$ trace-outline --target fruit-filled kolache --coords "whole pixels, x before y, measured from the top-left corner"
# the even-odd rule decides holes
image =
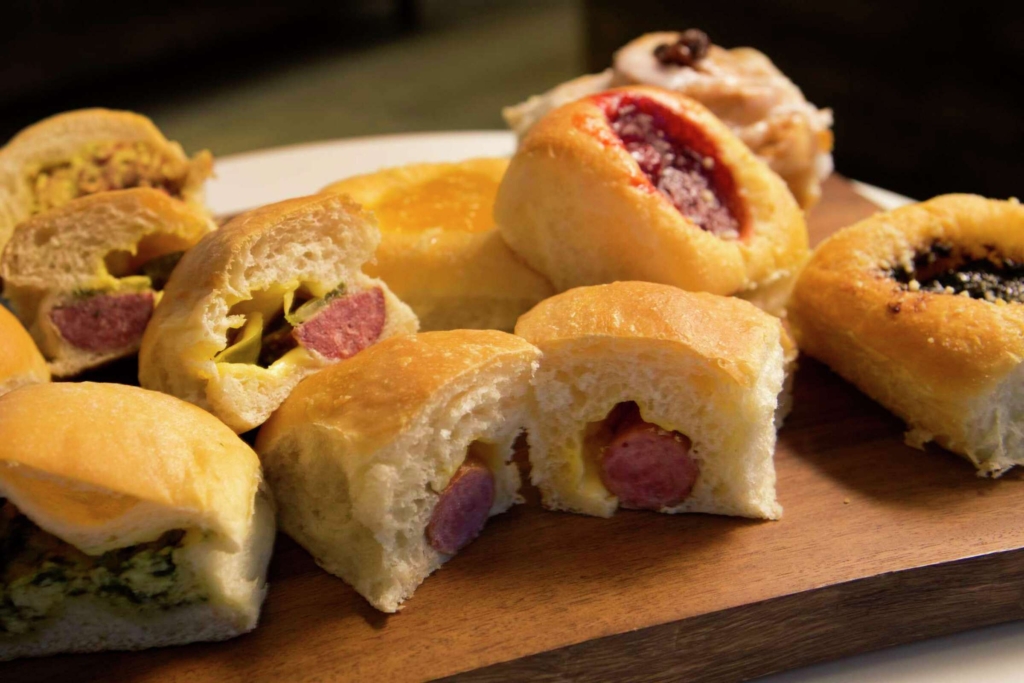
[[[0,396],[23,385],[50,381],[50,373],[46,362],[29,334],[15,316],[0,304]]]
[[[32,385],[0,396],[0,601],[0,660],[67,652],[135,649],[230,638],[255,628],[266,589],[265,577],[275,535],[274,511],[263,488],[259,460],[251,448],[211,415],[176,398],[134,387],[86,382]]]
[[[100,109],[84,109],[52,116],[21,131],[0,150],[0,251],[11,236],[15,227],[33,215],[62,206],[75,198],[104,191],[142,187],[154,188],[185,202],[198,211],[203,211],[203,184],[212,172],[212,156],[206,150],[189,159],[178,143],[168,141],[148,118],[131,112]]]
[[[385,337],[416,332],[418,322],[412,311],[394,295],[383,281],[365,275],[360,268],[371,258],[381,238],[373,216],[339,194],[324,194],[278,202],[237,216],[185,254],[167,284],[163,298],[144,334],[139,357],[139,380],[144,387],[170,393],[212,412],[240,434],[262,424],[301,380],[331,364],[350,358]]]
[[[523,339],[500,331],[459,330],[422,333],[389,339],[302,382],[260,431],[255,445],[280,510],[280,528],[309,550],[321,567],[345,580],[379,610],[394,613],[424,579],[482,532],[487,519],[519,502],[520,475],[512,459],[514,442],[523,425],[526,396],[539,352]]]
[[[996,477],[1024,461],[1024,273],[1024,208],[1016,201],[997,201],[971,195],[947,195],[872,217],[838,232],[820,245],[799,280],[788,311],[800,349],[828,366],[908,423],[907,444],[920,448],[932,441],[968,459],[982,475]]]
[[[454,163],[425,163],[392,168],[343,180],[327,187],[325,191],[344,193],[376,215],[383,235],[373,262],[367,265],[366,272],[387,282],[393,291],[417,313],[423,331],[450,329],[497,329],[511,331],[518,316],[554,292],[549,282],[522,262],[506,245],[495,228],[492,212],[497,189],[508,163],[508,159],[483,158]]]
[[[774,314],[781,313],[796,276],[809,254],[807,232],[803,214],[783,182],[710,112],[692,98],[655,88],[632,86],[593,95],[551,111],[532,128],[522,140],[499,189],[495,207],[495,221],[509,246],[562,291],[572,287],[628,280],[659,282],[689,290],[739,296]]]
[[[169,277],[181,255],[216,227],[207,216],[151,187],[90,194],[33,217],[19,226],[3,253],[0,268],[6,298],[38,344],[55,376],[68,377],[135,353]]]
[[[544,301],[520,319],[515,331],[543,352],[531,394],[527,431],[532,482],[539,488],[545,508],[609,517],[620,507],[669,513],[698,512],[778,520],[783,511],[776,499],[774,455],[777,421],[787,406],[784,383],[784,332],[778,319],[739,299],[685,291],[669,286],[637,281],[573,289]]]
[[[507,122],[521,137],[549,111],[569,102],[612,88],[628,85],[649,85],[675,91],[698,100],[720,119],[760,158],[785,180],[801,207],[808,210],[821,196],[821,184],[832,171],[832,111],[827,109],[820,110],[806,100],[801,91],[763,53],[751,48],[725,49],[712,43],[706,34],[696,29],[680,32],[656,32],[639,37],[615,53],[612,67],[600,73],[577,78],[503,112]]]

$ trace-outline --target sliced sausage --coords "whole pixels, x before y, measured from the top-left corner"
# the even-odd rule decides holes
[[[138,343],[153,312],[154,302],[153,292],[140,292],[136,293],[98,294],[52,308],[50,318],[64,340],[76,348],[96,353],[108,353],[132,347]]]
[[[665,430],[640,419],[638,410],[634,416],[621,420],[610,443],[600,457],[600,474],[605,487],[619,499],[620,505],[626,508],[656,510],[680,504],[690,493],[699,473],[699,466],[690,454],[692,443],[685,435]]]
[[[378,287],[330,301],[321,311],[295,329],[294,336],[302,346],[333,360],[347,359],[377,341],[383,330],[386,318],[385,299],[382,289]]]
[[[442,553],[454,554],[478,536],[487,521],[495,496],[495,483],[493,475],[488,467],[477,459],[467,459],[458,469],[440,496],[426,529],[427,540],[432,547]]]

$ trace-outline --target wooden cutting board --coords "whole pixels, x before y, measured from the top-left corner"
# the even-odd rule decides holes
[[[399,615],[378,614],[341,581],[319,570],[308,555],[286,537],[280,537],[270,573],[270,589],[259,629],[233,641],[141,652],[57,657],[0,664],[3,683],[74,680],[203,683],[279,681],[410,681],[450,676],[471,681],[543,680],[734,681],[892,645],[1024,617],[1024,527],[1017,516],[1024,505],[1024,482],[1015,471],[996,481],[978,479],[969,464],[943,451],[919,452],[902,445],[902,424],[821,365],[804,358],[797,377],[794,410],[781,433],[776,457],[779,496],[786,510],[781,522],[762,522],[701,515],[670,516],[625,511],[608,520],[542,511],[533,498],[490,523],[480,538],[426,581]],[[813,241],[876,210],[840,179],[832,179],[811,218]]]

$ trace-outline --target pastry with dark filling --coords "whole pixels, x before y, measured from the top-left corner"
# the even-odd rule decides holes
[[[5,294],[19,318],[33,336],[56,377],[69,377],[135,353],[169,276],[183,253],[216,227],[206,215],[152,187],[99,193],[75,199],[57,208],[34,216],[20,225],[4,251],[0,265]]]
[[[998,201],[970,195],[949,195],[877,215],[843,230],[821,244],[797,283],[788,313],[801,350],[823,362],[908,423],[907,442],[918,448],[931,440],[971,461],[982,475],[998,476],[1024,460],[1024,249],[1024,209],[1017,201]]]
[[[139,359],[139,380],[144,387],[169,393],[207,409],[241,434],[263,423],[302,379],[334,363],[348,359],[381,339],[417,331],[416,315],[392,293],[385,283],[363,273],[362,265],[371,258],[381,238],[373,216],[339,194],[324,194],[279,202],[237,216],[184,255],[167,284],[163,298],[143,336]]]
[[[528,264],[549,278],[557,289],[627,280],[659,282],[689,290],[744,297],[771,313],[781,312],[795,277],[808,255],[808,240],[803,214],[783,181],[760,160],[715,116],[693,99],[657,88],[632,86],[593,95],[554,110],[534,125],[522,140],[499,189],[494,214],[503,238]]]

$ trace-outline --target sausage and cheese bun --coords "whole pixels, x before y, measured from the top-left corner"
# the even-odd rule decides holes
[[[367,264],[366,272],[387,282],[391,289],[416,312],[423,330],[464,329],[493,329],[512,330],[519,315],[554,292],[548,281],[525,265],[507,246],[496,230],[492,212],[497,189],[508,163],[508,159],[484,158],[455,163],[429,163],[393,168],[344,180],[330,186],[324,191],[343,192],[375,214],[383,237],[376,253],[376,263]]]
[[[821,196],[821,183],[833,170],[832,152],[832,110],[819,109],[807,101],[799,88],[777,68],[767,56],[757,50],[746,47],[728,49],[712,44],[707,35],[695,28],[681,32],[655,32],[638,37],[615,53],[612,67],[603,72],[577,78],[503,112],[507,122],[521,137],[550,110],[569,102],[615,87],[644,84],[675,91],[698,100],[720,119],[756,154],[784,179],[800,205],[809,209]]]
[[[0,396],[23,385],[50,381],[50,375],[47,364],[31,337],[12,313],[0,304]]]
[[[259,461],[252,449],[208,413],[172,397],[125,385],[85,383],[43,384],[24,387],[0,397],[0,593],[0,660],[67,652],[126,650],[230,638],[255,628],[265,590],[265,575],[275,535],[274,512],[262,486]]]
[[[638,282],[623,282],[574,289],[542,302],[519,320],[515,332],[538,347],[543,355],[534,383],[528,437],[533,480],[547,508],[608,517],[620,507],[672,513],[698,512],[777,520],[783,511],[776,499],[773,456],[776,439],[775,415],[782,401],[784,368],[781,321],[740,300],[703,293],[689,293],[670,286]]]
[[[86,109],[56,115],[24,129],[0,149],[0,251],[10,237],[15,227],[32,215],[61,206],[74,198],[103,191],[140,187],[156,188],[201,210],[203,203],[203,184],[212,171],[212,156],[206,150],[189,159],[179,144],[167,140],[148,118],[130,112],[99,109]]]
[[[424,579],[478,535],[488,519],[519,502],[520,473],[511,461],[513,443],[523,425],[526,397],[539,352],[522,339],[499,331],[458,330],[392,338],[372,347],[346,363],[332,367],[303,382],[260,430],[256,446],[280,509],[281,528],[311,552],[320,566],[345,580],[379,610],[394,613]]]
[[[931,440],[971,461],[983,475],[998,476],[1024,460],[1024,209],[1017,201],[998,201],[970,195],[948,195],[878,215],[844,229],[821,244],[797,284],[790,307],[790,317],[800,348],[828,366],[908,423],[907,443],[919,448]]]
[[[627,280],[658,282],[688,290],[740,296],[775,314],[781,312],[796,275],[808,257],[808,238],[803,214],[783,182],[708,110],[685,96],[655,88],[634,86],[610,91],[557,108],[535,125],[521,142],[499,189],[494,214],[505,241],[532,266],[550,279],[557,289]]]
[[[56,377],[68,377],[135,353],[162,290],[181,255],[216,227],[206,215],[154,188],[137,188],[100,193],[77,199],[50,211],[34,216],[19,227],[5,249],[0,264],[6,298],[38,344]]]
[[[372,257],[380,238],[373,217],[340,195],[319,195],[283,201],[242,214],[209,235],[183,257],[167,285],[163,299],[145,333],[139,357],[139,377],[141,386],[171,394],[207,409],[240,434],[262,424],[304,377],[352,356],[383,338],[417,331],[417,319],[410,309],[392,294],[385,283],[362,273],[361,266]]]

